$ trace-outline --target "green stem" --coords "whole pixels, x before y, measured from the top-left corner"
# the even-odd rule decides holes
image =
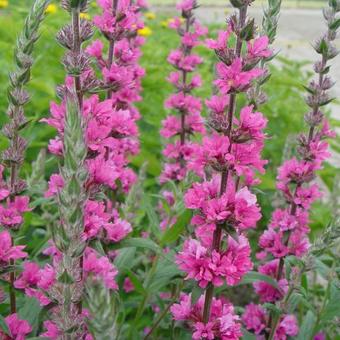
[[[182,281],[175,289],[175,294],[172,295],[172,298],[170,302],[167,306],[159,316],[153,325],[150,330],[144,338],[144,340],[146,340],[150,338],[150,337],[154,332],[157,328],[160,323],[164,318],[167,314],[171,307],[177,300],[181,291],[184,282]]]

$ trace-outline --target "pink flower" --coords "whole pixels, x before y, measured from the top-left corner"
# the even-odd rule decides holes
[[[256,226],[256,222],[260,220],[261,216],[260,209],[257,204],[257,200],[256,195],[252,194],[247,187],[244,187],[236,193],[235,198],[235,218],[238,223],[236,225],[238,228],[243,229],[253,228]]]
[[[132,282],[129,277],[126,277],[124,280],[123,288],[126,293],[127,293],[131,292],[135,290],[135,288]]]
[[[319,333],[315,335],[313,340],[326,340],[326,337],[324,333],[323,332],[319,332]]]
[[[109,259],[106,257],[98,257],[93,250],[88,250],[84,260],[84,270],[87,275],[92,274],[96,277],[104,281],[105,285],[108,289],[119,289],[115,281],[115,277],[118,273],[118,272],[114,265],[110,263]]]
[[[209,282],[210,282],[216,286],[221,286],[225,279],[228,285],[235,285],[242,279],[243,275],[249,271],[252,267],[252,263],[250,259],[250,254],[251,250],[248,242],[246,238],[240,235],[239,242],[237,242],[230,237],[228,239],[228,247],[226,251],[222,252],[218,252],[214,250],[209,254],[208,249],[202,246],[199,241],[192,239],[185,241],[182,252],[179,253],[176,258],[176,263],[180,266],[178,267],[187,273],[186,279],[194,279],[198,282],[200,287],[205,288]]]
[[[298,335],[299,331],[299,329],[296,317],[293,315],[287,315],[283,317],[283,318],[280,322],[276,330],[275,336],[275,340],[285,340],[289,338],[287,337],[293,337]]]
[[[182,92],[179,92],[179,93],[171,95],[167,100],[165,103],[165,107],[171,109],[176,109],[176,110],[194,114],[200,113],[202,108],[201,101],[197,98],[190,95],[186,95]]]
[[[294,202],[297,205],[301,206],[305,209],[309,209],[312,203],[321,197],[323,196],[320,192],[317,184],[313,184],[312,186],[306,188],[302,187],[297,188],[295,195]]]
[[[47,331],[40,335],[46,337],[52,340],[57,340],[61,335],[61,333],[56,325],[51,321],[47,320],[48,321],[44,321],[43,325],[46,330]]]
[[[109,240],[114,242],[118,242],[124,238],[132,231],[132,227],[130,223],[126,221],[119,218],[118,218],[112,223],[106,224],[104,227],[107,233],[107,235],[106,235]]]
[[[46,291],[50,289],[54,284],[56,281],[56,272],[54,268],[51,265],[47,264],[43,268],[39,270],[39,280],[37,283],[37,287]]]
[[[209,39],[206,40],[206,46],[211,49],[220,50],[222,51],[223,50],[227,49],[228,45],[229,38],[231,34],[231,30],[227,29],[229,30],[223,31],[219,31],[218,34],[218,38],[217,40]]]
[[[176,7],[178,10],[187,11],[192,11],[190,10],[194,9],[195,1],[193,0],[183,0],[177,4]]]
[[[279,290],[268,283],[260,281],[253,283],[256,293],[260,295],[261,302],[273,302],[279,300],[281,300],[284,295],[287,291],[288,287],[288,283],[286,279],[282,279],[278,282]],[[267,275],[271,277],[276,278],[278,268],[279,260],[273,260],[266,263],[258,268],[258,271],[263,274]]]
[[[192,307],[191,304],[191,295],[181,294],[180,300],[180,304],[173,304],[170,309],[174,319],[178,321],[188,319],[190,315]]]
[[[103,48],[104,47],[102,42],[100,40],[96,40],[92,42],[91,45],[88,46],[85,51],[91,56],[96,58],[98,59],[102,58]]]
[[[247,329],[252,331],[257,335],[261,333],[265,328],[266,326],[266,314],[265,310],[262,306],[251,303],[251,304],[247,305],[243,314],[242,319]]]
[[[23,266],[23,270],[20,276],[14,283],[15,288],[20,289],[24,289],[31,286],[35,286],[38,282],[40,278],[39,272],[40,268],[39,267],[36,263],[32,262],[25,262]]]
[[[253,112],[253,106],[246,106],[241,109],[240,115],[240,119],[239,121],[235,119],[235,121],[237,128],[235,134],[237,134],[237,138],[243,139],[245,140],[249,139],[256,140],[264,140],[264,135],[263,131],[266,126],[268,121],[261,112]]]
[[[206,100],[206,104],[208,108],[216,114],[224,114],[228,105],[229,101],[229,96],[213,96],[209,99],[211,100]]]
[[[10,234],[7,230],[3,230],[5,231],[0,232],[0,263],[9,263],[10,260],[16,260],[24,258],[28,255],[26,253],[22,251],[25,247],[26,246],[12,246],[12,239]]]
[[[121,169],[117,167],[117,163],[112,160],[106,160],[102,157],[98,157],[87,161],[87,166],[91,177],[91,181],[97,184],[103,184],[113,189],[117,188],[116,187],[116,181],[120,175]]]
[[[3,176],[4,166],[0,164],[0,201],[5,199],[6,198],[10,195],[10,190],[8,190],[7,186],[4,180],[3,181]]]
[[[180,298],[180,303],[172,305],[170,310],[175,320],[185,321],[192,327],[193,335],[193,339],[207,339],[238,340],[241,336],[241,324],[238,322],[239,318],[234,312],[233,306],[225,300],[213,298],[211,304],[211,311],[208,323],[204,323],[202,319],[204,303],[204,294],[199,298],[195,304],[192,304],[191,299],[191,295],[182,294]]]
[[[278,183],[277,185],[280,190],[288,191],[286,189],[287,185],[292,182],[297,183],[308,182],[314,178],[315,165],[312,163],[304,161],[298,161],[295,157],[283,163],[283,164],[278,171]]]
[[[268,48],[269,42],[269,38],[266,36],[261,36],[257,38],[248,42],[247,43],[248,57],[253,58],[267,58],[271,56],[272,55],[272,51]]]
[[[223,94],[227,94],[233,91],[238,90],[243,90],[249,86],[250,82],[254,79],[262,75],[264,70],[256,68],[249,71],[242,71],[242,62],[240,58],[236,58],[229,67],[222,62],[217,64],[217,72],[219,79],[214,82],[218,87]]]
[[[200,56],[193,54],[188,55],[184,55],[182,51],[178,50],[173,50],[169,55],[167,61],[171,64],[178,69],[181,70],[188,72],[193,72],[197,66],[203,62],[203,60]]]
[[[192,338],[195,340],[206,339],[211,340],[215,339],[215,336],[213,330],[214,323],[212,322],[205,323],[201,322],[196,322],[194,325],[194,332]]]
[[[27,335],[32,331],[32,328],[29,323],[25,320],[21,320],[19,319],[17,314],[15,313],[10,315],[5,318],[5,321],[9,329],[11,337],[15,340],[25,340]]]
[[[46,197],[50,197],[54,196],[59,193],[64,186],[64,181],[61,175],[57,174],[53,174],[50,178],[49,182],[48,183],[48,190],[46,191],[44,196]]]

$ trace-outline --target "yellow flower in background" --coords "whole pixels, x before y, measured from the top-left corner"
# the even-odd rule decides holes
[[[162,21],[161,22],[161,26],[165,28],[167,28],[169,24],[169,20],[168,22],[169,19],[166,20]]]
[[[152,31],[149,27],[145,26],[144,28],[140,29],[136,32],[138,32],[138,35],[143,36],[150,36],[152,33]]]
[[[57,11],[58,10],[57,5],[53,4],[49,4],[46,9],[45,12],[47,14],[55,14]]]
[[[154,20],[156,18],[156,14],[153,12],[146,12],[145,15],[146,18],[150,20]]]
[[[90,15],[87,13],[80,13],[80,18],[82,19],[89,20],[90,19]]]
[[[8,0],[0,0],[0,8],[4,8],[8,7],[9,3],[8,4]]]
[[[93,8],[97,8],[98,6],[96,2],[94,0],[93,2],[92,0],[91,5]]]
[[[170,23],[173,21],[173,18],[169,18],[163,21],[161,21],[161,26],[165,28],[168,28]]]
[[[162,21],[162,23],[161,23],[163,27],[168,27],[171,23],[175,21],[175,18],[170,18],[169,17],[166,21]],[[180,18],[176,18],[177,19],[179,19],[181,24],[183,24],[185,21],[185,19],[181,17]]]

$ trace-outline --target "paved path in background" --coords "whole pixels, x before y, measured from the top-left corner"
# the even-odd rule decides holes
[[[274,45],[276,50],[280,51],[280,55],[293,59],[304,61],[312,61],[317,60],[318,56],[311,45],[326,29],[321,10],[307,9],[282,9],[280,17],[277,38]],[[225,23],[226,11],[222,8],[215,7],[215,8],[200,7],[197,11],[199,19],[204,23]],[[332,79],[337,82],[332,90],[332,95],[339,99],[340,97],[340,54],[336,58],[331,61],[332,67]],[[250,15],[255,17],[257,23],[261,23],[262,19],[262,9],[256,8],[250,8]],[[332,115],[336,118],[340,120],[340,105],[332,105]],[[340,154],[334,154],[331,161],[336,165],[340,165]],[[312,63],[305,69],[312,70]],[[340,40],[338,37],[337,45],[340,47]],[[169,10],[163,7],[162,11]]]
[[[311,45],[326,29],[321,10],[307,9],[282,9],[279,21],[279,25],[277,37],[275,43],[275,50],[279,51],[281,55],[293,59],[308,61],[312,61],[317,60],[318,56]],[[201,21],[207,23],[221,23],[225,22],[226,12],[222,7],[202,7],[197,9],[198,16]],[[336,84],[333,90],[333,95],[340,99],[340,55],[332,61],[332,76],[336,82]],[[250,8],[250,15],[255,17],[257,23],[261,23],[262,17],[262,9],[256,8]],[[333,112],[334,116],[340,119],[340,106],[333,106]],[[170,11],[170,7],[158,8],[159,11]],[[308,69],[312,71],[312,65],[308,65]],[[338,45],[340,48],[340,42],[338,38]],[[228,11],[233,11],[229,7]]]

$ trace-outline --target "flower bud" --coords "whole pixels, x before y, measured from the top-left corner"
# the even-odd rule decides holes
[[[90,65],[90,60],[88,56],[84,53],[83,52],[79,53],[67,52],[63,60],[63,64],[65,68],[69,75],[76,76],[77,76],[81,75],[84,71],[88,69]]]

